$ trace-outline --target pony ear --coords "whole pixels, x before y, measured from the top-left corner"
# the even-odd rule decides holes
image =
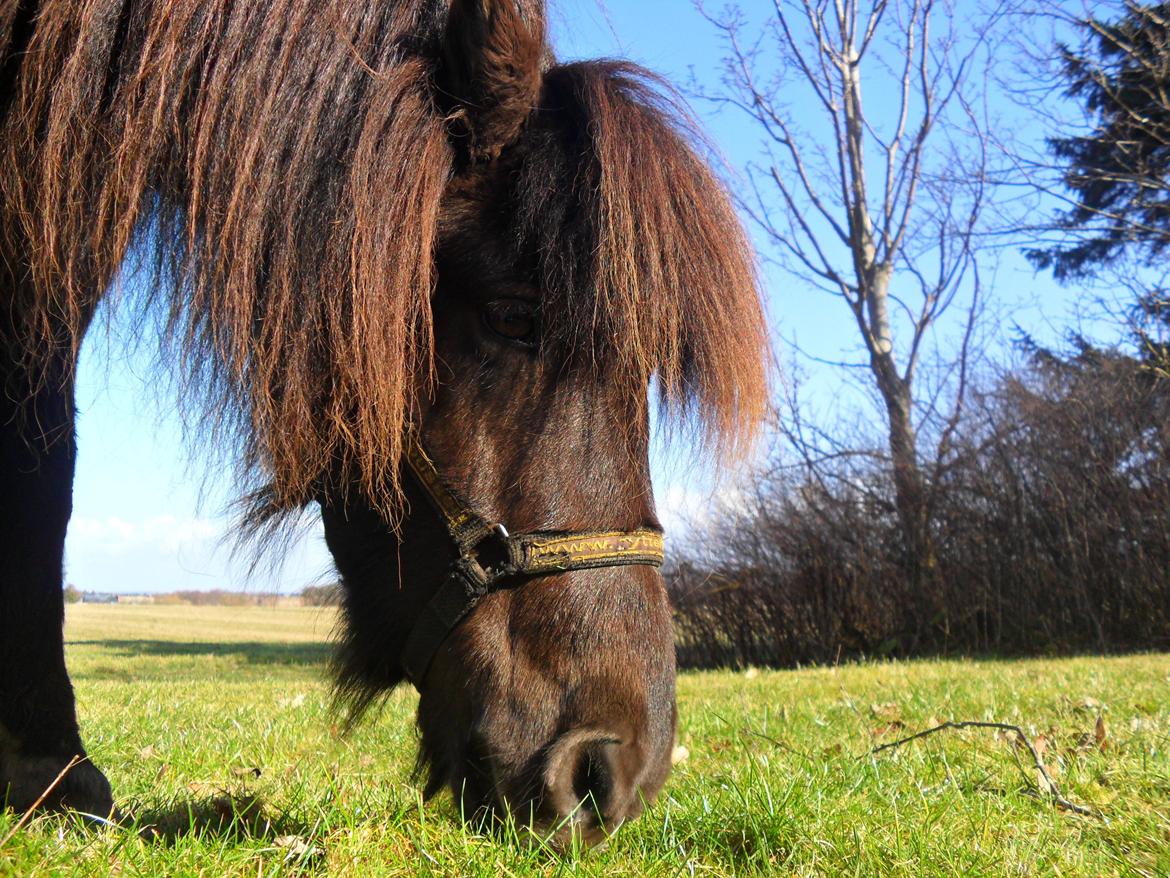
[[[535,106],[540,91],[546,50],[544,0],[450,0],[446,29],[443,38],[442,55],[436,78],[436,98],[447,117],[452,141],[471,164],[495,160],[504,148],[517,140],[523,124]]]

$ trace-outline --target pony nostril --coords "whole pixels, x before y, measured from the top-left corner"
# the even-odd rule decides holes
[[[552,810],[551,816],[589,834],[601,831],[612,832],[633,813],[631,805],[637,798],[631,766],[623,767],[622,754],[626,749],[620,740],[609,734],[596,729],[582,729],[565,734],[549,748],[545,767],[546,803]]]
[[[605,823],[612,790],[612,773],[606,748],[614,745],[607,742],[591,744],[582,748],[573,774],[572,785],[573,795],[577,802],[577,807],[594,813],[600,823]]]

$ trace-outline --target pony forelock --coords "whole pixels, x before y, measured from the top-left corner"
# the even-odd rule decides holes
[[[606,370],[633,393],[643,393],[654,375],[666,414],[698,424],[707,447],[731,454],[750,448],[767,404],[767,334],[753,253],[724,186],[708,165],[703,141],[682,101],[665,83],[639,66],[619,61],[593,61],[552,67],[546,74],[541,108],[521,148],[526,154],[516,187],[516,240],[524,254],[535,254],[539,280],[553,332],[562,347]]]

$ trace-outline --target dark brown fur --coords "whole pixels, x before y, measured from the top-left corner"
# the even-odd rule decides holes
[[[641,69],[614,61],[556,65],[547,51],[540,0],[332,0],[319,4],[296,0],[0,0],[0,292],[8,319],[0,363],[27,395],[69,407],[71,371],[87,322],[134,245],[152,252],[159,282],[145,304],[160,311],[183,385],[203,406],[213,439],[240,447],[244,484],[266,485],[253,506],[252,526],[319,500],[331,549],[346,583],[346,626],[338,665],[340,690],[359,710],[401,680],[398,655],[407,630],[450,557],[443,530],[399,471],[407,431],[419,429],[444,471],[482,513],[515,529],[632,528],[656,523],[649,480],[647,386],[655,375],[665,410],[702,426],[710,445],[732,452],[750,439],[765,405],[764,330],[751,255],[723,188],[697,153],[686,114],[663,85]],[[633,817],[669,769],[674,669],[669,613],[659,576],[643,568],[579,572],[516,585],[485,600],[441,649],[424,687],[419,720],[431,791],[446,783],[471,806],[528,805],[546,823],[569,815],[587,792],[605,818]],[[503,342],[483,328],[482,309],[494,299],[518,297],[540,310],[539,344],[528,350]],[[0,581],[0,605],[15,587]]]

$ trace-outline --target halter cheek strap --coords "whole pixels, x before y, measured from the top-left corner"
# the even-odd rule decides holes
[[[487,522],[447,484],[417,439],[409,444],[406,456],[408,469],[438,512],[458,552],[436,592],[421,613],[407,639],[402,656],[403,670],[419,690],[434,656],[451,631],[465,618],[482,597],[503,587],[506,580],[521,577],[536,577],[576,570],[635,565],[660,567],[664,560],[663,536],[660,530],[645,528],[629,531],[572,532],[553,530],[510,535],[504,526]]]

